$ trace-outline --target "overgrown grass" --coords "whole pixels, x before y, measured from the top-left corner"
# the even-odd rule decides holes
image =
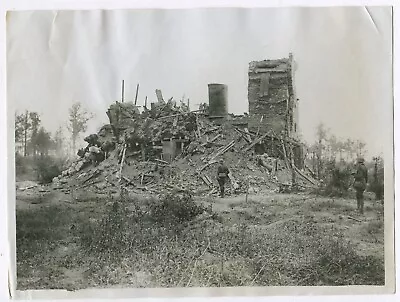
[[[64,238],[63,232],[68,231],[66,228],[71,217],[70,211],[56,206],[50,206],[48,207],[43,207],[33,211],[29,209],[27,210],[18,210],[16,214],[16,222],[17,226],[16,230],[17,256],[19,258],[28,258],[37,255],[39,251],[36,249],[41,249],[45,245],[50,249],[55,247],[53,245],[58,241]]]
[[[69,256],[62,258],[57,258],[57,249],[70,243],[75,239],[71,235],[70,228],[76,222],[83,225],[84,221],[79,221],[80,217],[74,209],[53,205],[36,209],[16,210],[16,240],[18,289],[35,288],[65,288],[65,284],[62,281],[64,277],[62,270],[68,266],[67,262],[68,258],[73,265],[79,265],[78,259],[81,255]]]
[[[348,202],[344,204],[342,200],[329,199],[331,200],[325,200],[311,203],[308,205],[311,210],[315,212],[319,212],[329,210],[334,210],[342,212],[353,212],[356,206],[356,201],[350,202],[352,201],[346,201]]]
[[[365,232],[370,235],[383,234],[384,230],[384,223],[383,218],[382,220],[374,221],[369,222],[364,228]]]
[[[319,229],[310,216],[301,221],[289,220],[279,225],[279,229],[261,231],[242,224],[229,228],[215,220],[209,220],[187,231],[171,212],[167,205],[176,205],[174,200],[169,197],[168,202],[162,201],[159,208],[173,217],[172,221],[161,219],[160,212],[151,210],[154,205],[148,205],[150,210],[147,212],[138,208],[134,213],[126,214],[121,207],[120,212],[112,210],[102,222],[94,228],[99,236],[93,233],[89,236],[92,241],[83,243],[89,250],[100,256],[99,261],[104,261],[104,267],[109,267],[117,259],[123,259],[132,265],[128,268],[137,271],[146,272],[151,276],[149,282],[156,286],[230,286],[253,285],[326,285],[363,284],[382,284],[384,280],[383,261],[374,258],[358,256],[353,246],[335,229]],[[113,282],[123,279],[127,272],[121,271]],[[104,278],[108,271],[101,270],[95,274]]]
[[[83,225],[78,230],[82,246],[89,252],[91,252],[103,259],[114,259],[119,258],[125,255],[134,247],[136,251],[146,252],[156,247],[162,239],[169,238],[179,235],[184,228],[185,224],[204,212],[205,208],[196,204],[189,196],[184,194],[173,196],[169,195],[165,196],[160,200],[150,199],[140,206],[140,201],[136,199],[127,199],[115,202],[108,212],[101,220]],[[129,210],[125,207],[132,204],[134,205],[134,210]]]
[[[323,285],[384,284],[384,264],[383,259],[358,255],[353,245],[334,227],[324,228],[313,220],[312,215],[289,218],[262,227],[244,222],[231,226],[226,225],[223,220],[217,219],[218,215],[210,215],[189,196],[176,196],[166,196],[160,200],[155,199],[143,200],[126,198],[115,202],[102,217],[83,218],[56,208],[44,208],[38,212],[18,214],[17,229],[18,263],[25,269],[17,271],[25,277],[38,269],[56,270],[61,267],[71,269],[87,266],[88,271],[81,286],[129,285],[134,287],[235,286]],[[57,244],[65,242],[69,238],[74,238],[79,247],[79,253],[43,262]],[[62,284],[63,273],[53,276],[53,283]],[[51,279],[45,279],[48,288]],[[32,251],[26,251],[33,246]]]

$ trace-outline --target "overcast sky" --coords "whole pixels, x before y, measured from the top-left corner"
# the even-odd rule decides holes
[[[370,154],[377,154],[390,147],[392,122],[391,31],[391,8],[360,8],[304,8],[163,10],[60,12],[14,12],[7,15],[8,87],[8,102],[12,111],[27,109],[41,113],[44,126],[53,131],[67,120],[68,109],[74,101],[79,101],[96,116],[88,130],[93,131],[107,121],[106,110],[111,103],[121,98],[121,80],[125,80],[125,100],[134,100],[136,84],[140,83],[138,103],[143,104],[146,94],[151,102],[156,100],[155,89],[161,89],[165,99],[172,97],[179,99],[184,95],[189,98],[192,106],[208,99],[207,83],[223,83],[228,85],[228,111],[239,114],[248,111],[247,90],[248,62],[255,60],[286,58],[291,51],[297,63],[295,82],[300,103],[300,130],[307,141],[314,141],[316,124],[322,122],[338,137],[365,140]]]

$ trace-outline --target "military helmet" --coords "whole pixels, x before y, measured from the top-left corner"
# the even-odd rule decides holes
[[[364,158],[360,157],[357,159],[358,164],[359,163],[364,163],[365,162]]]

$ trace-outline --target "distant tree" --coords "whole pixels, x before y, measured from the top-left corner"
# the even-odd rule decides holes
[[[54,138],[54,143],[56,152],[59,158],[63,153],[64,147],[64,137],[63,128],[60,126],[55,133]]]
[[[15,140],[16,148],[18,144],[21,143],[23,144],[24,131],[23,124],[24,118],[24,114],[17,114],[17,112],[15,112]]]
[[[69,115],[68,128],[71,134],[72,148],[74,153],[75,151],[76,153],[76,142],[80,134],[86,131],[87,129],[87,123],[91,118],[92,116],[82,107],[81,103],[78,102],[73,104],[71,108],[69,110]]]
[[[363,157],[365,155],[365,151],[366,143],[360,140],[357,140],[355,143],[355,150],[357,157]]]
[[[346,155],[347,161],[349,161],[354,160],[356,156],[355,146],[355,142],[352,140],[348,138],[344,143],[343,146],[345,153],[346,151],[347,157]]]
[[[336,159],[337,154],[339,147],[338,141],[335,135],[331,135],[327,140],[329,148],[329,155],[330,159]]]
[[[343,143],[343,148],[346,155],[346,160],[349,161],[350,161],[351,155],[350,150],[351,142],[350,144],[350,139],[346,139]]]
[[[351,149],[352,155],[352,160],[353,160],[357,159],[358,153],[358,148],[357,143],[356,141],[352,141],[352,145]]]
[[[328,131],[322,123],[320,123],[317,127],[317,138],[316,147],[317,167],[317,177],[321,179],[322,174],[323,164],[323,153],[325,149],[324,143],[326,140]]]
[[[370,191],[374,192],[376,197],[376,200],[381,200],[383,203],[384,191],[384,165],[383,158],[380,156],[376,156],[374,157],[373,158],[373,175],[372,180],[370,177],[370,181],[369,186]]]
[[[31,133],[30,144],[32,147],[32,151],[34,156],[36,156],[38,149],[37,142],[36,142],[40,124],[41,122],[39,114],[36,112],[30,112],[29,115],[29,117],[31,125]]]
[[[53,143],[51,139],[50,133],[46,131],[43,127],[40,127],[40,128],[37,133],[36,138],[36,148],[38,152],[39,152],[41,157],[46,156],[47,156],[49,151],[52,147]]]
[[[308,154],[310,154],[312,163],[312,170],[314,174],[317,174],[317,157],[318,147],[317,143],[313,143],[315,144],[309,146],[308,149]]]
[[[337,144],[336,146],[338,154],[339,152],[339,157],[340,161],[344,161],[344,157],[343,153],[345,152],[345,142],[339,140],[338,142],[337,140]]]
[[[24,151],[24,157],[28,156],[27,155],[28,136],[28,133],[31,128],[32,125],[31,124],[29,116],[29,113],[26,109],[25,113],[21,114],[18,118],[20,121],[20,125],[22,133],[22,139]]]

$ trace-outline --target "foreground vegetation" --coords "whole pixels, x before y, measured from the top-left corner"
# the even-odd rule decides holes
[[[357,284],[384,285],[384,258],[371,255],[360,255],[353,244],[336,224],[318,222],[315,214],[333,206],[326,203],[293,203],[289,210],[296,210],[296,215],[283,215],[278,211],[268,211],[255,201],[248,200],[248,206],[252,211],[243,211],[244,204],[231,205],[231,212],[214,210],[205,203],[196,202],[188,195],[165,196],[162,200],[126,197],[107,203],[102,212],[98,205],[101,200],[85,201],[86,209],[57,205],[44,206],[34,210],[17,210],[17,255],[19,288],[66,288],[73,289],[98,286],[125,285],[137,287],[233,286],[304,285],[353,285]],[[363,236],[383,238],[383,221],[373,221],[362,226]],[[335,205],[333,209],[342,212],[348,211],[347,206]]]

